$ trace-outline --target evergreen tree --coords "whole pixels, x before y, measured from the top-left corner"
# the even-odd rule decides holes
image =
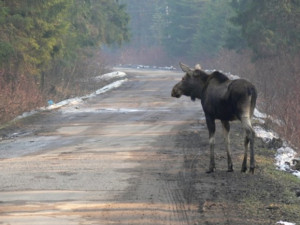
[[[0,38],[2,42],[4,41],[13,47],[14,58],[10,63],[9,67],[14,66],[14,71],[22,71],[37,75],[41,72],[42,67],[47,65],[52,58],[57,53],[55,51],[62,41],[62,37],[67,29],[67,24],[63,19],[68,0],[57,0],[45,3],[42,1],[35,0],[29,1],[23,1],[3,0],[1,9],[7,11],[5,18],[1,20],[1,31]]]
[[[190,55],[191,51],[192,51],[192,47],[195,31],[197,29],[198,23],[199,14],[198,14],[202,1],[196,0],[180,0],[176,1],[168,0],[167,2],[169,11],[168,24],[165,35],[165,39],[164,44],[167,50],[170,55],[175,56]]]
[[[154,39],[153,43],[156,45],[161,46],[163,45],[163,42],[165,38],[165,31],[168,25],[169,20],[168,22],[167,18],[169,14],[169,8],[166,1],[164,0],[159,0],[161,1],[155,0],[153,5],[154,7],[154,11],[152,19],[151,31],[152,31]]]
[[[229,4],[229,0],[223,0],[221,1],[206,1],[198,11],[199,16],[197,19],[198,23],[195,29],[195,33],[193,37],[192,48],[192,56],[195,57],[210,58],[217,55],[220,50],[225,46],[228,33],[230,26],[229,18],[233,16],[233,11]]]
[[[137,49],[141,49],[145,47],[149,47],[157,44],[161,42],[162,37],[162,33],[165,26],[165,0],[122,0],[121,2],[127,5],[127,11],[130,16],[131,41],[130,45],[135,47]]]
[[[32,0],[2,0],[0,3],[0,44],[1,48],[0,53],[0,66],[14,73],[20,72],[35,75],[43,80],[44,72],[48,70],[52,61],[57,59],[68,60],[76,58],[76,50],[83,48],[88,48],[92,47],[97,48],[103,44],[111,44],[116,43],[121,44],[129,39],[129,35],[128,26],[129,18],[125,11],[124,6],[114,1],[106,0],[52,0],[48,1]]]
[[[217,1],[211,0],[207,1],[203,0],[179,0],[175,2],[170,0],[168,0],[168,6],[170,9],[170,14],[168,18],[169,23],[166,31],[165,45],[170,55],[189,58],[192,60],[196,58],[200,60],[204,58],[209,58],[215,56],[226,43],[227,33],[230,26],[229,19],[233,15],[233,11],[229,5],[229,0]]]
[[[233,19],[234,24],[241,28],[242,36],[247,42],[248,46],[252,49],[256,57],[271,57],[276,55],[281,52],[285,52],[294,53],[298,52],[300,45],[300,30],[299,26],[300,22],[300,1],[265,0],[258,1],[252,0],[233,0],[232,5],[235,9],[237,14]]]

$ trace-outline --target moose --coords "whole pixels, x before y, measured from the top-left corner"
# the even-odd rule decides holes
[[[202,70],[198,63],[193,70],[186,65],[180,62],[181,70],[186,73],[180,82],[175,85],[172,90],[172,97],[180,98],[182,95],[189,96],[193,102],[194,100],[200,99],[205,116],[207,126],[209,133],[210,159],[210,164],[207,173],[211,173],[215,171],[214,145],[215,145],[215,132],[216,128],[215,123],[216,119],[221,120],[225,139],[228,163],[228,172],[233,172],[233,166],[231,156],[229,133],[230,131],[230,121],[240,120],[245,131],[244,148],[244,157],[241,170],[243,172],[247,172],[247,157],[249,145],[250,143],[250,173],[254,173],[255,166],[254,151],[254,143],[255,133],[252,127],[251,121],[256,104],[257,95],[257,91],[254,85],[248,81],[243,79],[230,80],[226,75],[218,71],[215,71],[209,74]]]

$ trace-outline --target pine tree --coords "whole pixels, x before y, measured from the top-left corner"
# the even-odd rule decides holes
[[[193,38],[192,51],[192,56],[199,58],[210,58],[217,55],[221,49],[225,46],[228,33],[230,26],[229,18],[233,16],[233,11],[229,4],[229,0],[224,0],[222,1],[208,1],[202,4],[202,6],[199,10],[198,15],[199,13],[198,21]]]
[[[52,61],[58,58],[66,60],[70,60],[76,58],[76,50],[80,48],[87,48],[92,47],[97,48],[103,44],[111,44],[116,43],[121,44],[129,39],[128,23],[129,19],[123,6],[114,1],[106,0],[53,0],[49,1],[31,0],[2,0],[0,3],[0,44],[1,48],[0,53],[0,66],[5,66],[15,73],[18,72],[34,75],[43,79],[44,72],[48,70]],[[5,59],[10,61],[5,65],[1,64]]]
[[[168,25],[165,35],[165,41],[164,43],[169,54],[173,56],[190,55],[192,49],[193,37],[198,24],[198,20],[199,16],[198,12],[201,5],[202,1],[196,0],[180,0],[176,1],[169,0],[167,1],[169,10]]]
[[[193,60],[199,60],[215,56],[226,43],[227,33],[230,26],[229,19],[232,16],[233,12],[229,5],[229,0],[217,1],[211,0],[207,1],[203,0],[180,0],[175,2],[170,0],[168,0],[168,6],[170,9],[170,14],[168,18],[168,24],[165,41],[166,47],[170,55],[178,57],[184,57]]]
[[[252,49],[256,57],[271,57],[276,55],[281,52],[298,52],[300,45],[300,30],[299,26],[300,22],[300,1],[263,0],[259,1],[250,0],[234,0],[231,5],[235,8],[237,15],[233,19],[234,24],[235,24],[241,28],[243,38],[247,41],[248,46]]]

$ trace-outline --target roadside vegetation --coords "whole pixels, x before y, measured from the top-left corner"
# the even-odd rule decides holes
[[[0,0],[0,84],[1,88],[0,97],[0,122],[8,121],[21,113],[46,104],[49,99],[54,101],[76,95],[91,87],[82,81],[89,77],[99,75],[105,68],[106,61],[100,50],[101,46],[120,45],[129,40],[129,33],[128,26],[129,17],[125,10],[125,6],[117,3],[117,1],[103,0],[53,0],[49,1],[33,0],[28,1],[10,0]]]

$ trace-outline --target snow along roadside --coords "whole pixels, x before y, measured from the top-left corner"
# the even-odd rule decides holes
[[[283,142],[283,144],[279,149],[278,147],[277,152],[275,156],[275,164],[277,168],[277,169],[291,173],[299,178],[300,178],[300,171],[292,169],[293,162],[296,157],[297,154],[295,150],[288,146],[287,142]],[[258,125],[257,125],[253,127],[256,133],[256,136],[262,139],[265,143],[269,143],[270,142],[274,139],[279,139],[279,135],[274,132],[275,131],[266,131],[265,129]],[[260,122],[261,123],[265,123],[264,118],[265,120],[268,116],[266,114],[259,112],[256,108],[254,114],[254,115]]]
[[[103,87],[104,88],[99,89],[92,93],[91,94],[80,97],[70,98],[72,99],[67,99],[55,104],[46,107],[47,110],[50,110],[60,108],[67,105],[75,105],[89,98],[91,98],[108,91],[119,87],[125,82],[129,79],[126,78],[125,79],[116,81],[110,84]]]
[[[84,96],[67,99],[57,103],[50,105],[46,107],[42,107],[38,109],[33,110],[29,112],[25,112],[21,115],[16,117],[14,120],[22,119],[23,118],[36,114],[36,113],[44,111],[57,109],[68,105],[75,105],[80,103],[87,99],[91,98],[104,93],[111,90],[119,87],[124,83],[128,81],[128,79],[123,77],[127,76],[124,72],[116,71],[118,72],[114,72],[102,75],[95,78],[99,81],[100,77],[104,76],[105,77],[101,79],[107,80],[115,78],[123,78],[125,79],[118,80],[101,88],[90,94]]]
[[[282,225],[297,225],[294,223],[287,222],[283,221],[280,221],[275,224]]]

